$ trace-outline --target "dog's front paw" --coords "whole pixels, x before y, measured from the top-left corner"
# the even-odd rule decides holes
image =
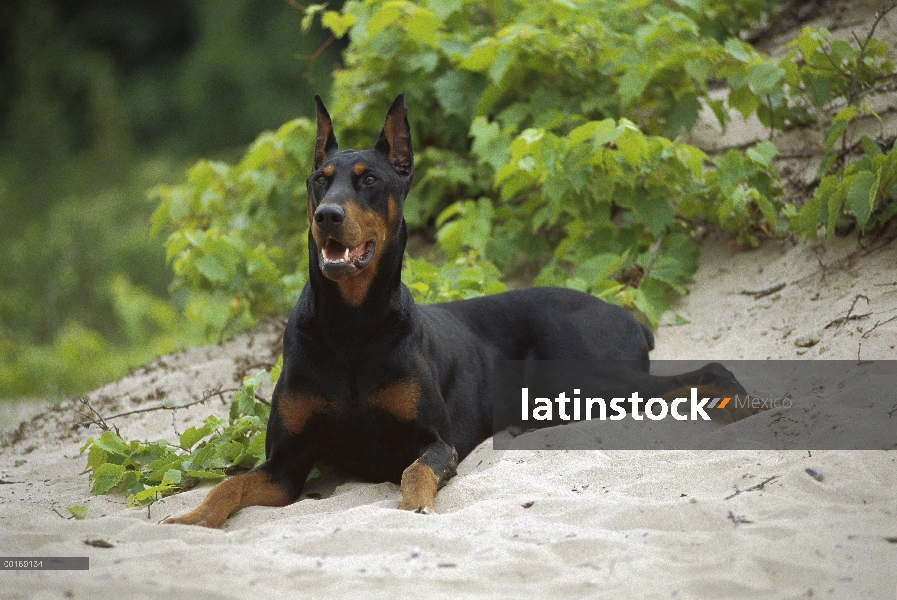
[[[417,502],[410,502],[403,499],[398,508],[402,510],[412,511],[421,514],[436,514],[435,508],[432,504],[428,504]]]
[[[164,520],[162,524],[177,524],[194,525],[217,529],[221,527],[225,519],[221,519],[215,515],[211,514],[207,511],[201,511],[197,509],[191,512],[178,517],[172,517]]]

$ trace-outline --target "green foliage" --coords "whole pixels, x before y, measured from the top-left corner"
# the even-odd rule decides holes
[[[727,160],[741,163],[744,179],[736,182],[704,172],[705,155],[695,148],[666,138],[694,125],[703,101],[726,123],[726,104],[708,97],[709,79],[738,70],[743,62],[708,32],[739,27],[745,11],[764,12],[765,3],[716,5],[710,19],[705,4],[613,3],[606,0],[588,0],[580,3],[472,2],[347,2],[340,12],[315,5],[306,10],[306,26],[318,18],[338,37],[349,37],[343,69],[336,71],[332,106],[342,146],[368,147],[378,131],[393,89],[407,92],[415,136],[417,181],[406,202],[405,217],[412,228],[435,223],[439,243],[449,262],[441,269],[447,283],[416,281],[413,290],[423,302],[498,291],[496,267],[506,273],[525,263],[540,271],[537,283],[573,286],[638,310],[654,324],[667,305],[667,293],[683,294],[695,268],[695,245],[689,241],[690,221],[682,218],[679,204],[730,203],[724,216],[711,220],[747,241],[756,243],[755,229],[778,230],[781,224],[774,170],[763,147]],[[305,261],[302,179],[309,171],[314,125],[301,119],[274,134],[265,134],[236,167],[198,163],[184,185],[157,190],[156,229],[170,228],[167,246],[180,285],[230,300],[230,319],[285,311],[304,280]],[[584,279],[580,266],[594,257],[617,257]],[[436,271],[418,264],[407,270],[432,279]]]
[[[825,111],[834,106],[843,106],[831,121],[824,139],[825,153],[819,167],[820,180],[812,198],[792,218],[792,227],[801,234],[815,238],[820,224],[824,226],[827,237],[831,237],[839,226],[854,224],[861,231],[881,229],[897,215],[897,150],[892,141],[889,151],[885,152],[877,141],[864,134],[857,141],[852,126],[863,118],[879,116],[862,100],[882,82],[895,76],[895,64],[888,59],[889,48],[887,44],[873,37],[874,28],[865,39],[854,44],[833,38],[826,29],[815,30],[807,28],[791,45],[795,48],[782,61],[791,61],[787,81],[793,90],[824,118]],[[857,158],[853,149],[861,150]]]
[[[256,392],[264,379],[279,372],[280,362],[270,373],[262,370],[252,377],[246,377],[230,408],[229,420],[208,416],[201,426],[192,426],[182,433],[176,445],[164,440],[146,443],[135,440],[127,442],[111,430],[106,430],[97,438],[89,437],[80,452],[87,452],[87,465],[91,472],[92,491],[95,495],[116,492],[127,493],[129,506],[149,504],[161,496],[191,487],[203,480],[217,480],[236,470],[254,468],[265,461],[265,433],[270,412],[270,405],[256,400]]]
[[[471,251],[465,255],[460,255],[454,260],[437,267],[426,261],[406,257],[403,269],[403,281],[409,288],[416,302],[426,304],[471,298],[505,291],[506,286],[499,280],[501,273],[490,261],[479,259],[475,252]]]
[[[151,361],[156,357],[189,344],[198,344],[206,340],[200,327],[186,320],[173,305],[133,283],[125,276],[116,274],[108,277],[103,286],[111,306],[105,318],[120,328],[119,339],[110,339],[103,331],[86,326],[72,319],[59,328],[48,344],[34,344],[22,336],[0,336],[0,389],[6,395],[24,395],[52,390],[51,385],[63,391],[91,389],[122,375],[129,369]]]
[[[306,239],[308,224],[305,203],[305,178],[311,167],[311,155],[316,133],[314,126],[305,118],[286,123],[276,132],[263,135],[255,142],[237,165],[232,166],[219,162],[200,161],[189,171],[187,182],[178,186],[158,186],[151,193],[160,203],[153,217],[153,232],[170,231],[166,243],[168,259],[174,266],[176,287],[184,286],[200,293],[191,303],[187,314],[197,321],[204,321],[208,329],[219,331],[225,323],[248,315],[261,316],[283,311],[294,302],[307,276],[308,257]],[[219,299],[218,310],[207,311],[209,297]]]
[[[331,107],[343,146],[370,146],[394,91],[407,92],[417,149],[417,181],[406,202],[406,219],[413,229],[433,224],[447,261],[444,285],[434,285],[437,269],[415,264],[406,271],[433,279],[415,282],[413,290],[425,302],[499,290],[495,268],[506,275],[522,267],[537,274],[536,284],[571,286],[638,311],[653,325],[668,307],[669,295],[684,294],[696,266],[696,247],[689,236],[697,224],[711,225],[731,234],[736,243],[757,245],[762,237],[814,230],[817,217],[827,224],[847,210],[856,216],[860,228],[889,219],[890,163],[886,154],[855,162],[837,174],[838,186],[826,181],[803,210],[784,202],[771,141],[713,158],[672,137],[693,126],[705,105],[725,128],[732,107],[778,131],[811,120],[825,93],[845,96],[852,109],[835,119],[825,145],[831,154],[856,114],[852,103],[894,68],[883,59],[887,47],[870,37],[861,48],[831,41],[825,32],[806,30],[788,56],[774,62],[737,38],[724,36],[770,8],[767,3],[657,3],[586,0],[577,3],[479,2],[368,2],[349,0],[339,12],[316,5],[306,11],[306,26],[318,19],[338,37],[349,37],[343,69],[336,71]],[[156,217],[174,230],[167,245],[181,283],[231,298],[231,318],[285,310],[303,282],[305,220],[300,178],[308,172],[314,125],[301,120],[262,138],[237,167],[217,166],[214,178],[202,174],[210,168],[200,162],[186,185],[168,189]],[[294,190],[293,209],[255,213],[271,189]],[[731,93],[721,100],[708,96],[711,80],[726,80]],[[287,253],[277,255],[270,241],[281,228],[288,234]],[[218,198],[222,187],[235,191],[230,203],[205,205],[202,198]],[[269,140],[285,142],[289,132],[296,132],[294,157]],[[288,169],[257,169],[268,160]],[[261,194],[253,188],[256,178],[267,183]],[[261,264],[254,275],[248,265]]]

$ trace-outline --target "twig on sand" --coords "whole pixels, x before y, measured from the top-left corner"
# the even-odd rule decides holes
[[[78,414],[87,419],[89,423],[97,425],[104,431],[110,430],[110,426],[106,422],[103,416],[90,405],[85,396],[81,396],[78,400],[90,413],[86,414],[76,409],[75,410]],[[113,425],[112,427],[117,435],[120,435],[118,428]],[[91,414],[96,416],[92,418]]]
[[[874,324],[870,329],[863,333],[862,338],[864,339],[873,331],[880,326],[895,320],[897,320],[897,315],[883,321],[879,321]]]
[[[753,291],[747,290],[742,290],[740,293],[744,295],[748,295],[754,297],[754,299],[759,299],[777,292],[786,287],[787,283],[783,282],[770,287],[760,290]]]
[[[870,302],[868,297],[863,294],[857,294],[854,299],[848,311],[846,316],[837,318],[833,320],[824,327],[825,330],[833,326],[839,326],[851,320],[857,320],[871,316],[872,312],[861,314],[853,314],[853,310],[857,302],[862,298],[869,304]]]
[[[97,418],[93,418],[78,411],[83,416],[89,420],[85,423],[97,424],[104,430],[110,429],[106,421],[117,418],[134,414],[160,410],[171,410],[173,411],[205,402],[211,398],[231,392],[238,392],[242,388],[225,388],[227,389],[209,390],[205,391],[202,398],[179,405],[162,405],[137,409],[116,414],[111,416],[103,417],[87,403],[86,399],[79,399]],[[256,394],[255,399],[260,402],[270,406],[269,401]]]
[[[744,490],[736,489],[735,493],[732,494],[726,497],[725,500],[729,500],[742,493],[755,491],[762,490],[765,485],[770,482],[778,478],[778,475],[774,475],[760,483]]]

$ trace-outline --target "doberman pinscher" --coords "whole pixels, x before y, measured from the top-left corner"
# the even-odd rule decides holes
[[[399,508],[422,512],[433,511],[436,491],[455,474],[457,463],[493,433],[492,374],[495,360],[589,359],[638,361],[647,379],[649,349],[653,347],[653,335],[626,311],[581,292],[554,288],[535,288],[428,306],[416,306],[400,275],[407,235],[402,206],[413,177],[413,153],[404,97],[401,93],[393,102],[374,150],[339,150],[329,114],[317,95],[317,131],[313,171],[307,182],[309,279],[289,319],[283,338],[283,369],[274,389],[266,442],[267,462],[251,471],[218,484],[196,510],[165,522],[220,527],[230,515],[249,505],[282,506],[295,502],[314,463],[326,455],[341,467],[370,480],[399,482],[402,496]],[[735,393],[745,393],[727,370],[719,378],[711,368],[712,380]],[[689,381],[673,378],[678,387]]]

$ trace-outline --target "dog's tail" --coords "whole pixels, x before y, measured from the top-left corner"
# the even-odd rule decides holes
[[[649,351],[653,350],[655,346],[655,342],[654,337],[652,331],[648,327],[643,324],[640,324],[647,343],[647,346]]]

